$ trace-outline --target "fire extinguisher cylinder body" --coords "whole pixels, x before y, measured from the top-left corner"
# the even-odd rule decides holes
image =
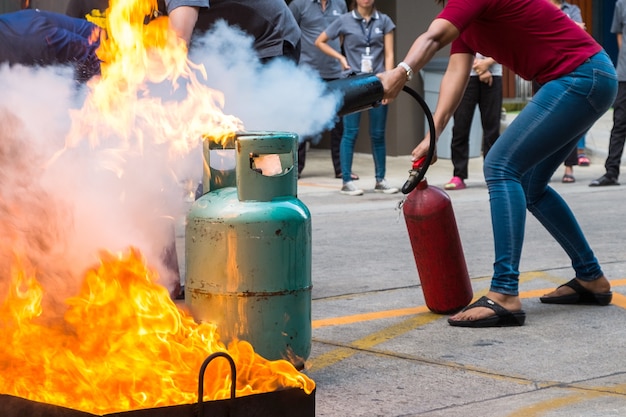
[[[473,293],[455,217],[449,196],[441,189],[428,185],[424,178],[407,197],[402,207],[405,220],[426,304],[432,312],[440,314],[451,314],[459,311],[471,302]]]

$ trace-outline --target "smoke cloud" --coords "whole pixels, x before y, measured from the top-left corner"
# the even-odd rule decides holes
[[[202,134],[211,134],[211,125],[181,146],[178,127],[195,118],[201,104],[188,89],[188,80],[177,80],[178,87],[166,82],[148,83],[128,109],[111,109],[111,115],[90,106],[90,96],[99,80],[93,79],[86,85],[77,85],[72,78],[72,69],[63,67],[33,68],[4,66],[0,67],[0,234],[0,291],[4,294],[16,266],[30,270],[44,286],[51,306],[61,308],[61,301],[75,293],[84,271],[98,261],[100,251],[124,251],[131,245],[140,249],[150,265],[157,269],[165,286],[173,290],[178,278],[177,272],[164,261],[171,252],[175,225],[183,219],[188,206],[184,197],[190,194],[189,180],[200,181],[202,174]],[[290,131],[302,135],[313,135],[333,126],[339,98],[326,92],[323,81],[314,73],[281,58],[263,66],[256,57],[251,39],[238,30],[221,23],[194,44],[189,56],[191,61],[204,67],[207,71],[198,70],[198,81],[209,88],[224,92],[223,112],[241,119],[246,130]],[[123,134],[110,122],[121,117],[127,129]],[[163,108],[157,117],[150,116],[156,102]]]

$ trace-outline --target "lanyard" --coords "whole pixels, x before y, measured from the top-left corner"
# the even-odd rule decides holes
[[[366,55],[370,55],[371,34],[373,26],[373,18],[370,18],[370,19],[369,23],[364,20],[366,19],[362,19],[361,22],[360,27],[363,34],[365,38],[366,44]],[[353,10],[353,16],[357,17],[356,16],[356,15]],[[367,33],[365,28],[365,27],[367,27]]]
[[[366,41],[367,49],[369,51],[371,40],[371,34],[373,25],[372,20],[371,18],[369,23],[367,23],[364,18],[361,25],[360,26]],[[367,34],[364,26],[365,26],[367,26]]]

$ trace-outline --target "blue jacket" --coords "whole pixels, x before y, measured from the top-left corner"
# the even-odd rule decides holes
[[[32,9],[28,9],[10,13],[0,14],[0,63],[42,66],[61,64],[72,64],[77,68],[77,78],[86,79],[100,72],[100,62],[95,53],[99,43],[98,38],[91,40],[91,35],[96,26],[84,19],[75,18],[57,13]]]

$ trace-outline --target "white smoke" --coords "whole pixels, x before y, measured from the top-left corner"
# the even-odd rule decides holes
[[[216,23],[212,29],[194,43],[190,56],[192,61],[203,64],[209,75],[207,82],[210,87],[224,92],[226,100],[224,109],[226,113],[235,115],[243,121],[246,130],[288,131],[302,136],[312,136],[330,128],[334,125],[339,100],[337,96],[326,93],[324,81],[313,70],[298,66],[285,58],[276,59],[265,65],[260,63],[252,46],[253,39],[234,27],[229,27],[222,21]]]
[[[201,142],[182,153],[172,153],[166,141],[154,141],[155,130],[147,120],[136,121],[135,146],[121,146],[114,129],[107,129],[105,116],[99,124],[90,125],[90,136],[97,135],[98,141],[73,139],[72,146],[66,148],[66,139],[80,121],[80,112],[90,92],[88,86],[76,84],[72,79],[72,70],[63,67],[31,68],[0,66],[0,232],[0,283],[6,289],[15,253],[26,256],[48,291],[55,289],[61,299],[73,294],[84,270],[95,263],[101,250],[120,251],[132,246],[139,248],[152,266],[158,269],[165,285],[172,289],[178,276],[163,264],[164,250],[172,244],[174,223],[185,214],[183,180],[190,177],[200,180],[202,171]],[[225,93],[224,113],[234,115],[243,121],[246,130],[288,131],[308,136],[332,127],[339,102],[338,97],[326,93],[323,81],[315,74],[281,58],[264,66],[257,60],[250,38],[222,23],[197,42],[190,54],[191,61],[206,66],[206,85]],[[155,85],[151,90],[165,100],[180,100],[183,88],[174,90]],[[191,116],[189,106],[180,109],[188,114],[172,115],[182,121]]]

